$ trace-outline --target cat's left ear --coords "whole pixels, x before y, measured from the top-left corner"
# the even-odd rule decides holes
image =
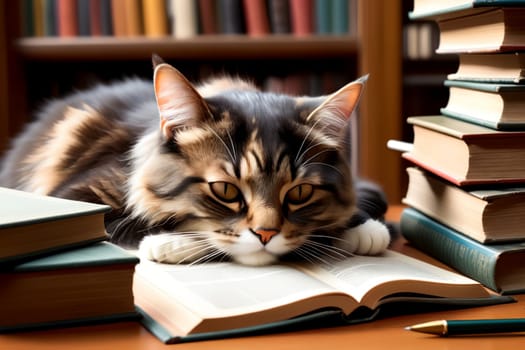
[[[154,76],[154,88],[158,107],[160,115],[161,129],[166,139],[172,139],[174,134],[177,129],[197,126],[212,115],[206,103],[190,82],[176,69],[170,65],[165,63],[161,63],[155,67]]]
[[[310,113],[306,119],[307,123],[322,129],[326,133],[330,136],[336,137],[340,136],[347,122],[350,118],[353,112],[357,106],[365,84],[368,79],[368,74],[346,85],[334,93],[330,95],[316,108]]]

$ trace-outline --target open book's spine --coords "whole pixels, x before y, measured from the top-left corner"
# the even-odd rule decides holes
[[[487,287],[494,290],[499,291],[499,287],[496,282],[496,266],[498,258],[498,253],[490,248],[467,237],[437,222],[412,208],[408,208],[403,211],[400,223],[401,231],[404,237],[416,247],[422,251],[432,256],[462,273],[478,281]]]

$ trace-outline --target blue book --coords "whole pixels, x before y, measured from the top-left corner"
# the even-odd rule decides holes
[[[401,233],[414,246],[469,277],[478,281],[494,291],[505,294],[521,293],[525,291],[525,263],[525,243],[483,244],[472,239],[436,221],[412,208],[408,208],[403,211],[400,223]]]

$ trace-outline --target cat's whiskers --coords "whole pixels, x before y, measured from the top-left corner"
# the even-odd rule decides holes
[[[302,245],[294,251],[296,253],[303,258],[311,263],[320,262],[327,265],[332,265],[331,263],[318,254],[319,252],[315,247],[311,247],[307,245]]]
[[[226,150],[233,164],[234,163],[235,165],[236,161],[235,149],[231,150],[227,145],[226,143],[214,129],[213,131],[213,128],[207,125],[206,130],[210,131],[218,140],[219,140]],[[232,145],[233,147],[233,141],[231,138],[228,131],[229,139],[230,137],[230,142]]]
[[[188,266],[192,266],[197,264],[204,263],[213,260],[220,256],[222,261],[222,258],[228,257],[228,254],[224,252],[213,247],[214,248],[210,253],[206,254],[203,256],[188,264]]]
[[[319,119],[312,125],[304,137],[298,151],[297,150],[297,154],[294,160],[294,163],[297,164],[303,156],[306,151],[303,152],[302,150],[307,140],[309,140],[309,137],[310,135],[316,127],[317,125],[320,121],[320,119]],[[310,140],[310,142],[309,145],[311,142]]]
[[[336,249],[335,250],[333,246],[319,242],[313,241],[306,241],[305,245],[316,250],[323,255],[332,259],[337,260],[342,260],[348,257],[345,250],[338,248]]]

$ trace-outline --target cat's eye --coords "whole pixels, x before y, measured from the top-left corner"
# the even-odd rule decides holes
[[[292,204],[297,205],[305,203],[310,200],[313,194],[314,190],[313,185],[309,184],[301,184],[292,188],[291,190],[287,192],[286,198],[288,203]]]
[[[210,188],[213,194],[220,200],[226,203],[240,202],[241,198],[241,194],[239,189],[234,185],[230,183],[221,181],[209,183]]]

